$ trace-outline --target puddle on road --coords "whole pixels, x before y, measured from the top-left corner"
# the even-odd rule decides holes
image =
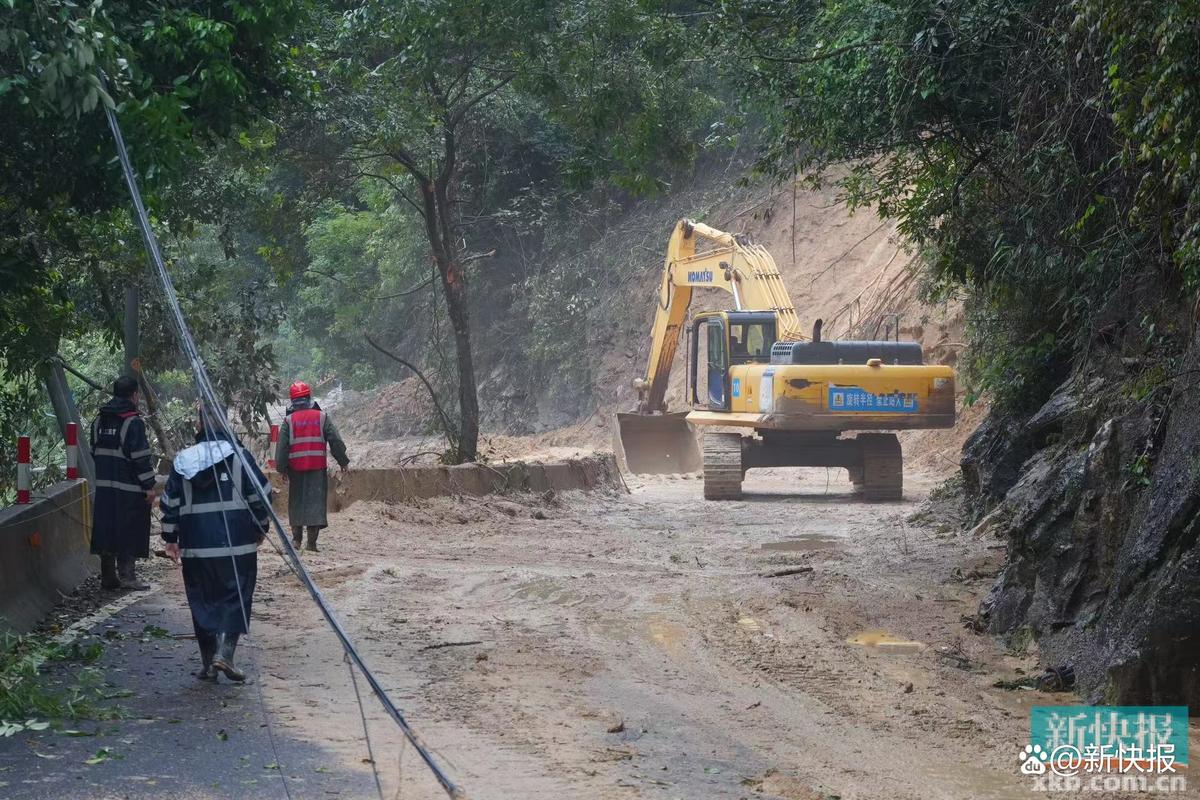
[[[584,602],[584,598],[581,594],[563,586],[553,578],[543,578],[524,583],[511,592],[510,599],[528,600],[537,600],[553,604],[571,606]]]
[[[780,541],[761,544],[760,549],[770,551],[799,552],[809,552],[830,549],[840,549],[841,545],[839,539],[819,534],[803,534]]]
[[[611,617],[592,623],[591,627],[599,634],[629,646],[641,642],[650,643],[673,658],[680,657],[685,651],[690,631],[682,625],[673,621],[666,614],[651,612],[639,621],[632,621],[628,618]]]
[[[892,653],[900,653],[907,654],[920,652],[927,647],[923,642],[902,639],[882,630],[864,630],[847,639],[845,643]]]

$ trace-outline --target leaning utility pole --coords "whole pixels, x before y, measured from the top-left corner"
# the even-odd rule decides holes
[[[129,284],[125,290],[125,309],[123,325],[124,360],[122,374],[137,378],[139,363],[140,348],[138,319],[140,303],[140,288],[135,284]]]
[[[65,375],[62,365],[55,361],[46,361],[38,367],[38,373],[46,388],[61,432],[65,440],[67,424],[72,422],[78,425],[78,430],[81,436],[87,435]],[[80,472],[87,481],[90,493],[95,491],[95,468],[90,447],[85,445],[85,440],[81,440],[78,449],[78,464]]]
[[[125,305],[123,326],[124,363],[122,373],[137,380],[148,415],[147,420],[154,431],[164,455],[168,461],[173,459],[175,454],[174,448],[157,415],[158,409],[157,397],[142,369],[140,354],[139,314],[140,310],[140,287],[135,284],[128,284],[125,290]]]

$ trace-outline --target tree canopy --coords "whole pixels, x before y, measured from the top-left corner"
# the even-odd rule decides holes
[[[768,122],[770,142],[761,165],[773,174],[820,174],[833,165],[849,167],[840,182],[851,205],[866,205],[898,220],[901,232],[919,249],[933,291],[969,291],[976,330],[972,355],[981,386],[1012,402],[1036,403],[1055,382],[1056,368],[1086,348],[1095,322],[1150,281],[1198,288],[1200,237],[1200,113],[1192,100],[1200,77],[1200,46],[1194,2],[1135,3],[1041,2],[866,0],[826,4],[765,0],[721,2],[711,37],[730,52],[728,76],[757,100]]]
[[[145,261],[122,218],[128,200],[113,161],[113,148],[100,105],[115,105],[145,183],[153,195],[187,170],[208,143],[233,134],[286,92],[292,83],[290,37],[301,10],[293,0],[216,4],[179,2],[147,3],[36,0],[0,5],[0,245],[0,277],[6,288],[0,303],[0,357],[11,371],[20,371],[45,355],[45,347],[78,323],[73,317],[77,295],[106,290],[105,281],[80,283],[80,277],[95,278],[100,265],[122,263],[131,270]]]

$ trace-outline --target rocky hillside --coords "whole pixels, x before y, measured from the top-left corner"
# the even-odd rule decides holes
[[[1008,539],[1007,564],[981,610],[986,629],[1021,641],[1037,640],[1045,665],[1073,665],[1080,692],[1096,702],[1193,704],[1200,700],[1200,632],[1194,621],[1200,617],[1200,552],[1196,549],[1200,525],[1200,345],[1193,310],[1158,294],[1139,292],[1124,301],[1140,313],[1153,314],[1170,335],[1148,341],[1136,327],[1101,329],[1088,359],[1064,377],[1048,399],[1031,415],[992,414],[968,440],[963,451],[963,475],[967,491],[987,513],[977,527]]]

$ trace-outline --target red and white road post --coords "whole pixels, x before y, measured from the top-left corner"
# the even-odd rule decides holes
[[[66,480],[77,480],[79,476],[78,465],[78,423],[71,422],[66,424],[65,436],[66,442]]]
[[[17,457],[17,504],[29,504],[31,500],[31,448],[29,436],[18,436]]]
[[[280,425],[276,424],[270,424],[270,449],[267,462],[269,470],[276,470],[276,460],[274,456],[279,438]]]

